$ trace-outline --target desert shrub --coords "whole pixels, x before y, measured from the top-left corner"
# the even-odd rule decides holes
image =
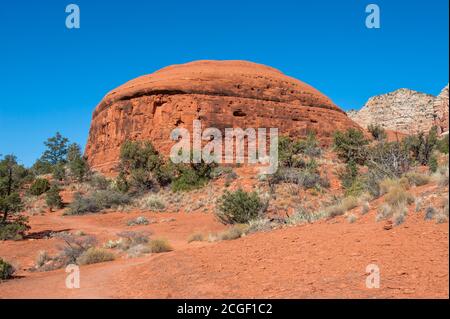
[[[181,164],[177,165],[177,172],[171,184],[172,190],[176,192],[181,191],[188,191],[200,188],[207,184],[212,175],[211,176],[213,169],[218,165],[215,163],[205,163],[202,159],[201,163]]]
[[[269,185],[273,186],[280,183],[290,183],[298,185],[306,189],[317,188],[321,187],[324,188],[329,188],[329,181],[325,178],[321,177],[317,171],[313,169],[285,168],[279,168],[276,172],[268,177]]]
[[[396,186],[389,189],[389,190],[385,197],[385,202],[394,207],[398,207],[402,205],[408,205],[413,204],[415,200],[414,196],[409,193],[405,188],[400,186]]]
[[[378,180],[385,178],[391,178],[400,177],[409,171],[411,166],[411,159],[409,153],[408,148],[399,142],[381,142],[367,149],[367,157],[366,164],[373,172],[374,176],[379,176]]]
[[[411,173],[408,173],[404,176],[407,178],[410,185],[418,186],[422,186],[427,184],[431,181],[431,177],[427,175],[413,172],[409,172]]]
[[[448,216],[442,213],[438,213],[435,217],[435,220],[437,224],[446,223],[448,220]]]
[[[437,127],[432,127],[428,133],[426,134],[422,132],[415,135],[411,135],[407,137],[402,142],[409,151],[411,156],[414,161],[422,165],[428,165],[431,157],[432,157],[432,153],[438,142],[437,131]]]
[[[249,234],[258,232],[262,232],[269,231],[273,228],[273,224],[272,223],[269,219],[265,218],[259,218],[261,219],[250,220],[247,224],[247,226],[246,233]]]
[[[39,251],[39,252],[36,258],[35,264],[35,268],[38,269],[42,269],[48,262],[52,260],[52,259],[46,251]]]
[[[334,205],[329,206],[325,208],[323,213],[321,214],[324,214],[329,217],[333,218],[342,215],[348,211],[358,206],[358,200],[354,197],[350,196],[343,199],[338,203]]]
[[[191,235],[190,235],[188,239],[188,243],[189,243],[197,241],[204,241],[205,239],[203,234],[199,233],[195,233]]]
[[[127,223],[128,226],[145,225],[148,225],[149,223],[148,219],[144,217],[140,216],[135,219],[131,220],[130,219]]]
[[[15,271],[14,267],[12,265],[0,258],[0,280],[5,280],[10,279],[13,275]]]
[[[117,234],[117,236],[121,238],[119,240],[117,243],[117,247],[123,250],[127,250],[132,247],[134,246],[141,245],[146,245],[149,241],[149,234],[151,233],[145,232],[124,231]]]
[[[80,193],[75,194],[73,202],[69,206],[64,215],[81,215],[89,213],[95,213],[107,209],[113,208],[122,205],[130,204],[130,200],[129,196],[120,192],[109,190],[101,191],[103,190],[95,191],[84,197]]]
[[[370,124],[367,128],[369,132],[370,132],[374,139],[380,141],[386,139],[387,135],[385,131],[380,125],[376,125]]]
[[[406,190],[409,189],[410,183],[409,185],[409,180],[405,177],[406,178],[397,179],[393,179],[387,178],[379,182],[380,194],[382,195],[386,194],[392,190],[390,189],[401,188],[402,188]]]
[[[443,166],[445,167],[440,167],[436,173],[436,178],[438,182],[439,186],[444,187],[449,185],[449,167],[447,166]]]
[[[378,207],[377,213],[376,220],[379,221],[389,218],[393,215],[393,209],[389,204],[385,203]]]
[[[306,207],[298,207],[294,213],[294,214],[290,216],[286,219],[286,223],[289,224],[294,225],[306,223],[311,223],[316,220],[316,214],[310,210],[305,208]]]
[[[357,216],[353,214],[351,214],[347,216],[347,220],[349,223],[353,223],[357,221]]]
[[[361,214],[363,215],[367,214],[370,210],[370,206],[368,202],[366,201],[365,201],[362,206],[361,209]]]
[[[422,210],[423,198],[416,198],[415,201],[415,211],[416,213],[420,212],[421,208]]]
[[[69,233],[64,232],[56,235],[55,237],[63,240],[64,243],[65,244],[59,247],[60,253],[57,258],[61,263],[62,266],[77,263],[77,259],[89,249],[93,247],[97,244],[97,239],[93,236],[79,236]]]
[[[65,181],[67,176],[66,171],[66,167],[64,163],[58,163],[52,166],[52,172],[51,170],[53,180],[61,182]]]
[[[31,195],[38,196],[42,195],[50,189],[50,184],[48,180],[46,179],[41,178],[37,178],[31,186],[29,191]]]
[[[405,220],[408,212],[408,210],[406,206],[402,205],[402,206],[397,208],[393,215],[393,224],[396,226],[398,226],[404,223]]]
[[[81,152],[81,148],[78,144],[74,143],[69,145],[67,155],[68,168],[73,179],[79,182],[83,182],[89,174],[89,166],[86,159],[83,156]]]
[[[148,245],[150,249],[151,253],[160,253],[172,251],[173,249],[166,239],[154,239],[150,241]]]
[[[436,156],[432,154],[428,162],[428,166],[431,173],[435,173],[437,171],[439,164],[438,166],[438,161]]]
[[[361,165],[364,164],[366,157],[366,147],[369,142],[361,131],[353,128],[351,128],[344,132],[339,131],[334,134],[334,149],[339,157],[346,162],[353,161],[356,163]]]
[[[166,204],[162,197],[155,194],[150,194],[140,199],[138,204],[141,210],[149,210],[155,212],[161,212],[166,210]]]
[[[431,206],[430,206],[426,208],[425,213],[424,219],[427,220],[432,220],[435,216],[436,214],[437,216],[437,212],[435,208]]]
[[[108,179],[104,176],[99,174],[95,174],[90,178],[89,183],[89,184],[93,189],[98,190],[108,190],[111,185],[111,180]]]
[[[235,224],[226,230],[217,234],[211,234],[210,237],[210,241],[232,240],[238,239],[239,238],[243,236],[246,232],[248,228],[248,226],[244,224]]]
[[[230,192],[226,191],[218,201],[218,210],[215,214],[221,222],[226,224],[245,223],[249,222],[251,220],[261,217],[267,208],[267,204],[261,200],[256,192],[248,193],[239,188],[236,192]]]
[[[5,223],[0,223],[0,241],[9,240],[22,240],[25,234],[30,228],[28,224],[28,218],[24,216],[16,216]]]
[[[63,207],[63,204],[62,199],[59,193],[60,191],[59,187],[56,185],[52,185],[46,194],[46,203],[50,210],[51,212],[53,208],[59,209]]]
[[[85,265],[99,263],[104,262],[113,261],[115,258],[114,254],[104,249],[100,248],[91,247],[78,257],[77,262],[80,265]]]
[[[444,154],[449,154],[449,135],[447,134],[442,138],[437,141],[436,145],[436,149],[440,152]]]

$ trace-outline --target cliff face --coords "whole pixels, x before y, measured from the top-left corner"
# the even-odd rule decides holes
[[[152,74],[135,79],[119,87],[106,95],[94,111],[85,155],[93,168],[103,171],[110,171],[118,161],[120,147],[125,140],[150,140],[161,153],[168,154],[174,141],[170,140],[170,132],[177,127],[182,127],[192,130],[192,120],[201,119],[203,129],[210,127],[217,127],[223,132],[225,128],[239,127],[243,129],[250,128],[278,128],[281,134],[299,137],[306,135],[308,131],[315,131],[322,144],[330,144],[334,131],[352,127],[361,128],[350,120],[343,111],[333,104],[331,100],[312,87],[302,82],[284,75],[278,70],[258,64],[242,61],[200,61],[167,67]]]
[[[448,86],[442,92],[439,97],[407,89],[402,89],[386,94],[373,97],[368,101],[360,111],[351,111],[347,113],[349,117],[366,129],[371,124],[377,124],[389,130],[397,131],[406,134],[414,134],[418,132],[427,132],[432,126],[437,125],[440,129],[440,133],[448,131]]]
[[[449,85],[447,85],[441,92],[434,102],[434,109],[435,111],[437,124],[439,129],[440,133],[448,132],[449,130]]]

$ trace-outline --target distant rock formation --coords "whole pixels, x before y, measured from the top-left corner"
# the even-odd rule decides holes
[[[436,123],[439,129],[440,133],[444,133],[449,131],[449,85],[447,85],[435,100],[434,104],[434,108],[436,116],[437,123]]]
[[[431,95],[407,89],[400,89],[390,93],[372,97],[368,101],[360,111],[350,111],[346,114],[353,120],[364,128],[367,128],[370,124],[380,125],[386,129],[400,132],[406,134],[412,134],[429,131],[432,126],[438,126],[440,134],[449,130],[448,122],[449,106],[448,85],[438,97]]]
[[[223,131],[227,128],[238,127],[243,128],[278,128],[280,134],[296,137],[304,136],[310,131],[314,131],[322,144],[330,144],[334,132],[352,127],[362,129],[357,124],[348,118],[346,114],[327,97],[309,85],[290,77],[271,67],[244,61],[199,61],[190,63],[166,67],[152,74],[140,77],[125,84],[107,94],[94,111],[85,154],[91,166],[97,170],[110,171],[118,161],[120,147],[125,140],[149,140],[162,154],[168,154],[174,142],[170,138],[171,131],[180,126],[192,131],[193,120],[201,119],[203,128],[214,127]]]

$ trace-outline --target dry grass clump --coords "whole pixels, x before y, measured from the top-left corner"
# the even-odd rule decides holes
[[[173,250],[173,249],[167,240],[163,239],[154,239],[150,241],[148,245],[149,248],[151,253],[158,253],[169,252]]]
[[[353,223],[356,222],[357,218],[357,216],[353,214],[349,214],[351,215],[347,216],[347,220],[349,223]]]
[[[408,179],[405,177],[398,179],[386,179],[382,180],[379,184],[380,191],[380,195],[388,194],[391,190],[400,188],[404,190],[408,190],[410,186]]]
[[[80,256],[77,260],[78,264],[83,265],[93,264],[98,263],[104,262],[113,261],[115,258],[114,254],[107,250],[102,248],[91,247]]]
[[[431,177],[428,175],[415,172],[410,172],[405,175],[408,181],[411,186],[422,186],[427,184],[431,182]]]
[[[151,194],[149,195],[141,198],[138,202],[138,206],[139,206],[141,210],[148,210],[154,212],[161,212],[165,211],[167,206],[164,200],[161,196],[155,194]]]
[[[442,166],[444,167],[440,167],[434,176],[437,181],[439,185],[439,186],[444,187],[449,185],[449,167],[447,166]]]
[[[344,214],[348,211],[357,207],[358,205],[358,201],[356,197],[351,196],[343,199],[342,201],[335,205],[330,206],[324,209],[324,211],[320,214],[318,215],[324,215],[332,218],[335,217],[340,216]]]
[[[367,214],[370,210],[370,206],[369,202],[365,201],[362,205],[361,210],[361,215],[363,215]]]
[[[195,242],[204,241],[205,239],[203,234],[199,233],[195,233],[191,235],[190,235],[188,239],[188,243]]]
[[[392,206],[399,206],[407,204],[408,205],[413,204],[415,200],[414,196],[408,192],[405,188],[400,185],[398,185],[390,188],[388,192],[385,197],[385,202]]]
[[[210,242],[226,240],[234,240],[239,238],[243,236],[246,232],[248,228],[248,225],[244,224],[235,224],[224,231],[217,234],[210,234],[209,236],[209,240]]]
[[[259,232],[270,231],[273,227],[273,226],[270,220],[265,218],[259,218],[261,219],[257,219],[249,221],[247,225],[248,225],[246,232],[248,234]]]
[[[128,226],[147,225],[149,224],[149,220],[146,217],[140,216],[135,219],[131,220],[130,219],[127,223]]]

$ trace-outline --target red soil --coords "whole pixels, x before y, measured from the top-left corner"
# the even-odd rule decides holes
[[[375,222],[376,207],[382,200],[371,202],[372,211],[361,217],[357,208],[353,213],[360,216],[355,223],[349,224],[344,217],[250,235],[237,240],[212,243],[204,242],[186,243],[190,234],[198,232],[207,233],[221,230],[225,227],[216,221],[211,213],[176,214],[160,213],[112,213],[73,217],[61,217],[59,212],[31,218],[32,232],[48,230],[82,230],[97,237],[101,243],[114,238],[117,232],[125,230],[150,230],[154,233],[153,238],[167,238],[174,248],[172,252],[149,255],[133,259],[121,257],[115,261],[81,267],[81,289],[65,289],[65,270],[35,273],[25,270],[32,266],[38,250],[46,249],[51,253],[56,250],[57,239],[41,239],[0,243],[0,255],[18,266],[20,279],[9,280],[0,284],[0,298],[260,298],[449,298],[449,260],[448,223],[437,224],[433,221],[424,221],[423,212],[415,213],[412,206],[405,223],[389,230],[384,230],[385,222]],[[377,289],[366,289],[366,267],[369,263],[379,265],[381,277],[381,287]],[[176,221],[151,224],[147,226],[127,227],[125,222],[142,214],[154,220],[173,217]],[[440,191],[435,184],[413,189],[414,193],[436,193]]]

